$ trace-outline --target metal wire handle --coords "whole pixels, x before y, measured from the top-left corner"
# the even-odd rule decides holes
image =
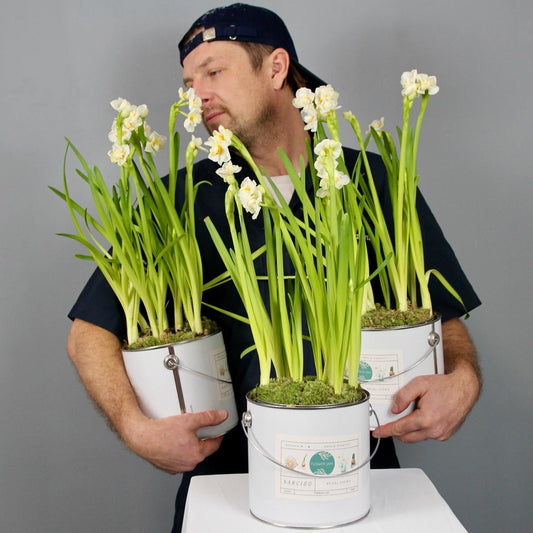
[[[422,363],[431,353],[440,342],[440,336],[435,332],[431,332],[428,336],[428,341],[429,347],[427,351],[417,360],[405,369],[393,375],[385,376],[381,378],[367,380],[359,378],[360,383],[378,383],[389,379],[393,379],[408,372],[412,370]]]
[[[165,357],[163,363],[165,367],[170,370],[175,370],[179,368],[196,375],[216,381],[228,384],[232,384],[232,381],[216,377],[196,370],[189,367],[179,360],[178,355],[171,353]]]
[[[255,437],[252,430],[252,414],[248,411],[243,413],[241,421],[242,428],[248,439],[255,449],[268,460],[277,466],[289,471],[306,477],[317,478],[323,478],[323,475],[317,475],[310,473],[297,471],[277,461],[277,459],[271,455],[262,446]],[[357,471],[370,462],[377,452],[381,441],[381,428],[377,414],[369,403],[370,411],[370,416],[373,414],[376,420],[378,432],[377,442],[374,450],[370,456],[365,461],[354,468],[338,474],[331,475],[327,475],[327,478],[338,478],[353,473]]]

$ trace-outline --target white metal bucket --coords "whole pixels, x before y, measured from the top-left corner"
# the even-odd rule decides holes
[[[365,390],[365,397],[359,404],[289,407],[248,400],[248,410],[243,416],[243,425],[248,437],[249,475],[249,510],[256,518],[274,525],[299,528],[326,528],[351,523],[367,515],[370,509],[370,465],[369,408],[368,395]]]
[[[123,358],[128,376],[138,398],[141,408],[146,415],[155,419],[186,413],[192,413],[207,410],[224,409],[228,411],[229,416],[224,422],[216,426],[200,428],[197,432],[199,438],[210,438],[224,434],[238,424],[238,417],[222,333],[218,332],[211,335],[196,338],[189,341],[137,350],[123,351]]]
[[[408,326],[388,328],[363,328],[362,333],[361,353],[359,371],[359,382],[370,392],[372,399],[372,407],[376,412],[382,425],[396,420],[412,412],[415,406],[413,401],[406,410],[396,416],[391,412],[392,400],[397,391],[417,376],[444,373],[444,365],[442,343],[441,315],[437,315],[427,322]]]

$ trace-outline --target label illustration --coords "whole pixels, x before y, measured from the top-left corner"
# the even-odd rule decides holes
[[[232,384],[224,381],[230,381],[231,379],[227,362],[226,352],[223,350],[212,354],[212,359],[214,372],[213,377],[217,378],[217,384],[219,399],[223,401],[232,398],[234,394]]]
[[[362,352],[360,363],[358,376],[364,388],[369,391],[374,402],[389,402],[402,385],[400,376],[396,376],[403,369],[403,355],[401,351],[375,351]]]
[[[357,470],[351,474],[350,470],[356,466],[359,459],[359,437],[323,438],[282,436],[278,435],[277,442],[278,458],[287,468],[278,468],[276,492],[278,496],[283,498],[311,500],[331,496],[333,500],[343,496],[348,497],[359,491],[359,476]],[[313,476],[298,475],[299,471]],[[339,473],[343,475],[336,477]]]

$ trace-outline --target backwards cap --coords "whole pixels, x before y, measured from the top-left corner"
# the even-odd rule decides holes
[[[288,53],[291,61],[306,81],[306,86],[313,90],[326,83],[300,64],[298,58],[294,44],[286,26],[280,17],[270,10],[260,7],[238,3],[227,6],[216,8],[209,11],[196,20],[186,34],[186,38],[195,28],[204,28],[191,39],[185,42],[185,37],[179,42],[180,59],[181,65],[187,55],[198,46],[204,42],[217,41],[234,41],[259,43],[285,49]]]

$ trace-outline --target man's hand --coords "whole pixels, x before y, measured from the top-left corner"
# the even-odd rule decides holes
[[[195,431],[200,427],[217,425],[225,420],[229,414],[224,410],[190,413],[156,420],[148,418],[142,413],[126,373],[123,363],[120,342],[112,333],[76,318],[72,326],[68,341],[68,352],[77,369],[82,382],[96,405],[130,449],[159,468],[170,473],[190,471],[200,462],[219,448],[222,438],[199,440]]]
[[[451,437],[461,425],[479,397],[481,385],[480,373],[474,348],[467,331],[462,322],[456,319],[443,323],[443,345],[446,375],[419,376],[398,391],[393,401],[392,412],[398,414],[405,410],[411,401],[417,401],[416,409],[411,414],[381,427],[381,437],[393,436],[404,442],[416,442],[427,439],[445,440]],[[377,428],[373,433],[376,438],[378,434]]]
[[[146,418],[142,418],[132,423],[128,428],[124,428],[122,436],[125,442],[134,452],[165,472],[172,474],[190,471],[199,463],[218,449],[222,441],[222,437],[200,440],[196,434],[196,430],[202,427],[216,425],[224,421],[228,415],[226,410],[206,411],[195,413],[188,413],[156,420]]]

